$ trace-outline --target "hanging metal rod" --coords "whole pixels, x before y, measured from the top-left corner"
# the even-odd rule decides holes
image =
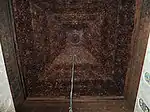
[[[73,112],[73,90],[74,84],[74,80],[75,66],[75,55],[73,55],[73,60],[72,67],[71,80],[71,84],[70,97],[70,101],[69,112]]]

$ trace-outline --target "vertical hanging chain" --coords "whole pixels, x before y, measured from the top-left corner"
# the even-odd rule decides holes
[[[72,67],[71,80],[71,85],[70,98],[70,103],[69,112],[73,112],[73,92],[74,80],[75,66],[75,55],[73,55],[73,60]]]

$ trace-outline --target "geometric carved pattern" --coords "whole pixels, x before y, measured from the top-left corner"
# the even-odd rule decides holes
[[[71,70],[72,64],[72,58],[75,54],[75,74],[74,91],[74,95],[78,96],[101,95],[99,96],[123,95],[123,89],[118,88],[117,74],[115,74],[115,70],[116,52],[119,49],[116,49],[117,39],[117,30],[118,2],[110,0],[109,1],[105,0],[100,1],[96,0],[65,0],[32,0],[29,2],[27,2],[28,11],[23,13],[29,18],[25,20],[30,23],[30,28],[33,30],[29,33],[32,35],[23,38],[28,38],[30,39],[23,44],[20,40],[18,44],[24,48],[26,53],[19,56],[22,57],[22,66],[27,70],[24,72],[28,95],[31,97],[40,96],[58,97],[59,96],[68,96],[70,89]],[[26,47],[25,45],[29,43],[32,43],[32,49]],[[123,81],[119,83],[123,84],[125,79],[125,73],[122,77]],[[30,69],[28,64],[24,64],[31,59],[30,63],[31,69]],[[23,29],[27,30],[27,26]],[[28,58],[26,54],[30,54]],[[18,31],[18,35],[21,31]]]

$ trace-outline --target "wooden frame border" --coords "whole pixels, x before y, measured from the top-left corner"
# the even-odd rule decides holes
[[[144,58],[145,50],[146,50],[147,40],[148,38],[146,33],[145,36],[143,43],[140,43],[142,34],[145,33],[145,30],[149,33],[150,26],[147,26],[146,24],[150,25],[149,24],[150,22],[146,16],[142,16],[141,13],[143,10],[137,6],[136,10],[135,19],[135,29],[133,33],[132,47],[132,58],[129,64],[129,68],[127,74],[125,89],[125,96],[128,102],[134,107],[135,100],[136,98],[137,90],[139,82],[140,75]],[[16,40],[15,29],[13,16],[11,4],[12,4],[12,0],[4,0],[1,2],[7,2],[7,7],[6,5],[7,13],[6,11],[7,15],[6,20],[8,20],[9,25],[7,25],[7,30],[5,31],[9,35],[5,35],[10,38],[9,39],[11,38],[11,43],[12,41],[16,44],[13,46],[11,48],[15,55],[16,53],[15,49],[17,49]],[[19,96],[13,96],[14,101],[17,102],[16,100],[20,100],[18,101],[20,102],[15,105],[17,109],[19,103],[20,104],[23,103],[23,102],[26,98],[26,94],[22,74],[20,69],[19,71],[20,65],[20,63],[17,55],[16,56],[14,55],[14,57],[16,65],[10,65],[12,66],[16,66],[17,71],[17,75],[19,72],[19,76],[20,78],[18,79],[20,83],[19,82],[21,89],[21,95]],[[2,37],[1,39],[5,61],[10,84],[11,86],[11,80],[12,82],[10,75],[8,68],[9,68],[10,64],[7,64],[8,61],[11,61],[6,58],[5,49],[6,49],[10,48],[10,47],[5,46],[4,44],[6,44]],[[140,53],[138,48],[140,44],[142,48]],[[141,53],[140,56],[143,58],[139,60],[138,54]],[[138,65],[136,69],[135,66],[137,64],[139,64],[139,67]],[[134,83],[134,85],[132,81],[136,82]],[[142,1],[141,4],[143,4]],[[138,62],[138,63],[135,62],[139,61]],[[139,69],[138,70],[138,71],[135,70]],[[140,27],[143,26],[142,28]],[[13,94],[13,89],[12,92]],[[8,53],[10,53],[9,51]],[[136,75],[136,79],[135,77]],[[17,97],[17,99],[15,98]],[[140,6],[141,8],[141,5]],[[7,38],[6,39],[7,41]],[[139,74],[136,74],[137,73]]]

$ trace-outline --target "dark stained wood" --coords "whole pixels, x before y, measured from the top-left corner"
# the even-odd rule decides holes
[[[13,0],[14,11],[14,15],[16,24],[17,40],[21,62],[22,67],[21,68],[24,74],[25,83],[27,90],[28,97],[59,97],[63,96],[67,97],[69,96],[70,88],[71,70],[72,64],[72,56],[76,54],[75,65],[74,96],[78,97],[83,96],[122,96],[124,89],[124,84],[129,56],[129,50],[128,50],[131,38],[130,34],[131,34],[133,28],[133,2],[130,3],[131,0],[126,1],[121,3],[116,0],[103,0],[99,1],[93,0],[86,1],[80,0],[69,0],[67,1],[59,0],[59,2],[56,0]],[[120,11],[119,5],[123,6]],[[132,7],[132,8],[128,9],[128,7]]]
[[[73,112],[132,112],[132,111],[128,105],[124,100],[100,100],[102,101],[88,102],[80,102],[76,103],[78,102],[73,103]],[[28,101],[27,103],[26,101],[21,109],[22,110],[17,112],[68,112],[69,104],[67,103],[62,103],[58,102],[52,103],[44,102],[46,103],[42,102],[44,103],[38,102]]]
[[[101,96],[93,96],[95,97],[91,96],[82,96],[78,97],[73,97],[73,102],[88,102],[86,103],[91,102],[95,102],[103,100],[107,101],[105,100],[124,100],[124,97],[122,96],[108,96],[110,97],[106,96],[107,97]],[[46,98],[42,97],[34,97],[32,98],[30,97],[25,100],[27,101],[36,101],[41,102],[39,101],[44,102],[52,102],[56,103],[58,102],[62,102],[65,103],[63,102],[68,103],[69,102],[69,98],[60,97],[56,98],[57,97],[51,98],[44,97]]]
[[[127,86],[125,94],[125,96],[130,104],[134,108],[135,103],[137,95],[139,85],[142,69],[145,56],[147,45],[148,40],[150,31],[150,1],[148,0],[137,0],[136,12],[135,17],[135,26],[133,34],[132,45],[132,58],[129,64],[128,72],[127,73],[128,79]]]

